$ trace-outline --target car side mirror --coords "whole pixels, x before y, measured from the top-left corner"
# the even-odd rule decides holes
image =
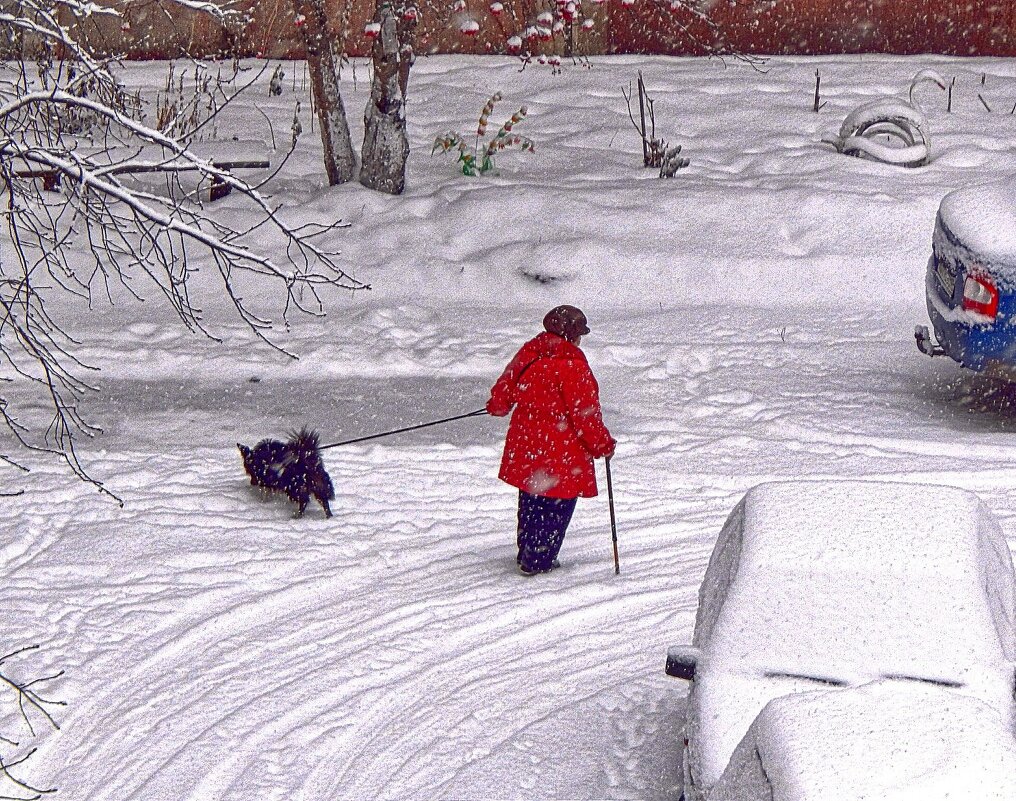
[[[701,654],[701,650],[693,646],[673,646],[668,649],[666,664],[666,675],[690,681],[694,679],[698,660]]]

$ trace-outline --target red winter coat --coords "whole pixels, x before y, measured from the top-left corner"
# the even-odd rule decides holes
[[[544,332],[525,344],[515,356],[493,387],[486,409],[493,416],[505,416],[515,407],[508,430],[499,477],[507,483],[531,494],[555,498],[594,497],[597,493],[593,459],[613,454],[615,443],[602,420],[597,383],[581,350],[561,336]]]

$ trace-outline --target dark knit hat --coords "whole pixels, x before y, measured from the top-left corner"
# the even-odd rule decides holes
[[[543,327],[549,332],[561,336],[570,341],[575,341],[579,336],[590,333],[586,317],[582,311],[576,307],[569,305],[560,305],[551,310],[543,319]]]

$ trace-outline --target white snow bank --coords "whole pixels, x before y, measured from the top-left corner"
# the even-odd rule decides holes
[[[782,801],[861,801],[866,798],[884,801],[1008,800],[1016,797],[1016,743],[1010,730],[996,712],[983,703],[936,687],[909,682],[882,681],[856,688],[799,694],[775,699],[763,709],[736,750],[726,771],[712,791],[711,799],[772,798]],[[772,795],[751,792],[772,786]]]
[[[514,58],[421,57],[412,73],[408,118],[410,142],[406,193],[397,199],[367,190],[355,183],[327,188],[309,101],[299,109],[304,133],[282,172],[268,182],[264,191],[283,204],[282,216],[295,223],[349,224],[323,238],[320,244],[341,252],[341,264],[374,289],[351,304],[460,303],[474,305],[573,302],[584,307],[656,309],[687,305],[850,306],[856,303],[923,310],[923,276],[937,204],[948,191],[969,184],[978,165],[994,174],[1016,169],[1016,152],[998,147],[1007,132],[1002,115],[968,114],[958,95],[952,115],[937,107],[925,112],[936,134],[936,161],[918,172],[842,156],[821,144],[821,134],[873,96],[904,86],[918,68],[934,66],[945,74],[978,81],[985,64],[941,57],[901,58],[771,59],[762,74],[742,65],[697,59],[614,57],[597,59],[593,69],[554,75],[548,70],[519,69]],[[451,156],[431,153],[436,134],[474,130],[478,113],[494,90],[504,97],[490,118],[499,123],[524,104],[529,111],[520,131],[537,143],[534,153],[499,153],[495,171],[479,178],[464,177]],[[226,109],[219,134],[227,151],[281,159],[289,142],[269,136],[266,114],[276,133],[291,128],[296,98],[304,97],[287,78],[282,96],[257,95],[258,110],[239,102]],[[674,180],[664,181],[642,166],[641,147],[619,90],[641,71],[656,103],[658,133],[692,161]],[[166,65],[129,65],[123,80],[152,94],[165,84]],[[343,93],[348,109],[362,108],[371,87],[353,72],[344,74]],[[252,220],[237,196],[215,202],[215,213],[240,226]],[[803,88],[813,86],[816,67],[821,67],[824,106],[816,115]],[[362,138],[362,116],[350,113],[353,141]],[[349,299],[342,294],[327,308],[342,310]],[[202,296],[200,306],[211,311],[216,299]],[[286,65],[287,74],[302,74],[302,64]],[[285,260],[284,250],[267,246],[273,256]],[[259,298],[254,287],[244,297]]]
[[[975,494],[953,487],[856,481],[774,482],[751,488],[724,526],[701,589],[695,642],[704,652],[692,695],[693,717],[702,721],[697,752],[706,786],[718,778],[735,746],[761,708],[774,697],[817,688],[819,681],[858,685],[883,677],[913,677],[948,683],[992,706],[1011,725],[1015,604],[1012,560],[999,526]]]

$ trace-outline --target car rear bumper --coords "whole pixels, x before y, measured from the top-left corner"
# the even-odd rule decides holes
[[[926,280],[926,295],[928,314],[938,343],[945,354],[963,366],[976,371],[1009,366],[1016,369],[1016,328],[1007,322],[1012,318],[1000,307],[998,318],[992,320],[978,314],[951,307],[942,296],[937,283],[933,265],[929,264]]]

